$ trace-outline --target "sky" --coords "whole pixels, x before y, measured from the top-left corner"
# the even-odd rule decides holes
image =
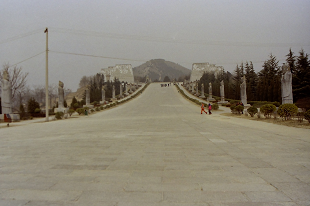
[[[59,80],[64,82],[66,88],[76,90],[82,76],[88,76],[96,74],[103,68],[117,64],[130,64],[134,67],[138,66],[151,59],[163,59],[177,63],[191,70],[193,63],[202,63],[207,62],[221,66],[227,71],[233,72],[237,64],[252,61],[257,72],[261,70],[264,63],[272,53],[279,61],[279,66],[284,63],[290,48],[297,56],[301,48],[310,55],[310,0],[186,0],[94,0],[90,1],[82,0],[0,0],[0,69],[5,64],[22,67],[23,71],[29,73],[27,80],[27,85],[45,85],[46,39],[45,28],[48,27],[48,64],[49,84],[58,85]]]

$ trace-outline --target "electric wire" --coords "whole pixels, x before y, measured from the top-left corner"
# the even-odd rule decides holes
[[[2,44],[17,40],[21,38],[22,38],[33,35],[42,31],[43,30],[40,29],[36,30],[26,33],[15,36],[4,40],[0,41],[0,44]]]
[[[24,62],[29,60],[35,57],[40,55],[41,54],[46,52],[47,51],[42,51],[44,52],[41,52],[28,58],[23,60],[19,62],[9,66],[9,68],[17,65]]]

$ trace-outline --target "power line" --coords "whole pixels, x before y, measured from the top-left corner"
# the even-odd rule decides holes
[[[10,66],[9,67],[9,68],[17,65],[21,63],[29,60],[35,57],[40,55],[41,54],[46,52],[47,51],[42,51],[44,52],[41,52],[28,58],[21,61]]]
[[[38,30],[40,29],[36,30],[26,33],[15,36],[1,41],[0,40],[0,44],[3,44],[11,41],[15,41],[15,40],[29,36],[40,32],[41,30],[42,29]]]

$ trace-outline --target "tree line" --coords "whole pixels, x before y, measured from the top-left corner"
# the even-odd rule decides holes
[[[199,81],[199,89],[201,89],[201,84],[204,83],[204,91],[208,94],[208,83],[211,82],[213,87],[212,95],[220,96],[220,81],[223,80],[225,89],[225,98],[231,99],[240,100],[240,90],[241,78],[245,75],[247,88],[247,101],[268,101],[272,102],[276,101],[281,103],[282,99],[281,94],[281,88],[282,66],[274,55],[270,54],[269,59],[264,62],[260,71],[256,73],[252,62],[246,62],[236,66],[233,74],[223,69],[217,73],[213,71],[204,73]],[[298,56],[295,56],[291,49],[286,56],[286,62],[290,67],[292,75],[293,98],[295,102],[310,102],[310,62],[307,54],[301,49]]]

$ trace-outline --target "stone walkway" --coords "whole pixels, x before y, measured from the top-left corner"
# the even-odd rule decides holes
[[[159,84],[153,83],[138,97],[114,108],[85,117],[48,122],[43,122],[0,129],[0,205],[73,205],[160,206],[172,205],[190,206],[194,205],[205,206],[253,206],[268,205],[281,206],[310,205],[310,130],[294,128],[219,115],[217,111],[210,115],[200,114],[200,107],[183,98],[174,87],[161,88]]]

